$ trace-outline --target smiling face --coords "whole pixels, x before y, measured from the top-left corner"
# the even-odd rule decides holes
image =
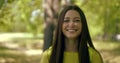
[[[80,35],[82,28],[82,24],[80,16],[78,12],[74,10],[70,10],[68,11],[67,11],[64,17],[64,20],[62,26],[62,31],[65,37],[69,39],[75,39]]]

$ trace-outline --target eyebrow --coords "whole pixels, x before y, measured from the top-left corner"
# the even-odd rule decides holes
[[[79,17],[75,17],[74,19],[79,18],[77,19],[82,19]]]

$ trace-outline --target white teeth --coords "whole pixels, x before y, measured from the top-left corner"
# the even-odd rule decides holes
[[[69,32],[73,32],[77,30],[68,30]]]

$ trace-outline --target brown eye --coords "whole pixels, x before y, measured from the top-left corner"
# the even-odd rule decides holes
[[[74,22],[80,22],[80,20],[74,20]]]

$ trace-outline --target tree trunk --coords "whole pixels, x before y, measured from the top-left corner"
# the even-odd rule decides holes
[[[45,0],[44,3],[44,8],[45,12],[44,13],[45,17],[44,15],[45,19],[44,17],[45,21],[45,25],[44,36],[44,42],[43,51],[44,51],[49,48],[52,44],[53,40],[53,33],[55,26],[55,25],[57,21],[56,21],[58,17],[58,13],[60,8],[60,0]]]

